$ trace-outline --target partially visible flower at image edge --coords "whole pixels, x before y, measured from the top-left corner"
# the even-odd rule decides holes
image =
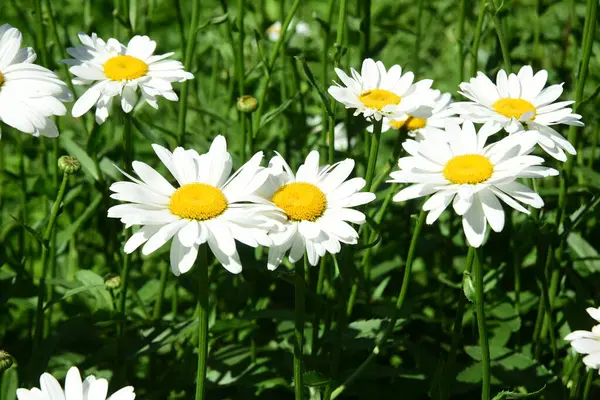
[[[70,102],[73,98],[65,83],[59,79],[55,73],[44,67],[34,64],[36,57],[35,51],[29,47],[21,48],[22,40],[22,35],[19,30],[5,23],[0,28],[0,121],[20,131],[34,136],[57,137],[59,133],[52,117],[65,115],[67,110],[63,102]]]
[[[66,375],[64,391],[59,382],[50,373],[44,373],[40,378],[40,388],[35,388],[29,389],[19,388],[16,392],[18,400],[135,400],[134,388],[131,386],[124,387],[119,390],[107,398],[108,390],[108,380],[101,378],[97,379],[94,375],[90,375],[82,381],[80,373],[77,367],[71,367]]]
[[[580,354],[584,354],[583,361],[587,367],[595,369],[600,369],[600,324],[593,326],[591,331],[578,330],[570,333],[563,339],[569,342],[575,351]],[[593,308],[591,307],[586,309],[587,313],[595,320],[600,323],[600,308]]]

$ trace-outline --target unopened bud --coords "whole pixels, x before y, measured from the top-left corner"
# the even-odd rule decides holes
[[[238,97],[237,106],[238,110],[245,113],[251,113],[255,111],[258,105],[257,99],[253,97],[248,95],[245,95],[239,98]]]
[[[13,359],[11,355],[5,351],[1,350],[0,351],[0,374],[12,366],[13,362]]]
[[[64,173],[69,174],[73,174],[79,171],[81,167],[80,162],[75,158],[71,156],[61,156],[58,161],[58,166],[60,170]]]
[[[105,279],[105,285],[110,289],[114,289],[118,288],[121,284],[121,280],[120,276],[116,275],[112,276],[110,276]]]

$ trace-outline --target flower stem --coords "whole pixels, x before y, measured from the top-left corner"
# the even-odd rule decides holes
[[[472,56],[473,58],[471,68],[471,75],[473,78],[476,74],[478,69],[478,52],[481,39],[481,35],[485,14],[485,7],[487,0],[481,0],[480,2],[479,13],[477,23],[475,30],[474,35],[472,50]]]
[[[153,320],[157,321],[161,319],[166,287],[169,275],[170,270],[170,266],[168,263],[164,263],[161,273],[159,286],[158,297],[154,306],[153,315]]]
[[[195,47],[199,9],[200,0],[193,0],[191,16],[186,42],[184,65],[186,71],[191,71],[192,64]],[[185,144],[186,119],[187,111],[187,104],[189,85],[189,81],[186,80],[182,83],[179,104],[179,109],[177,131],[177,136],[180,146]]]
[[[303,400],[303,356],[304,334],[305,310],[305,271],[307,268],[307,255],[305,255],[303,262],[296,263],[294,276],[295,284],[295,328],[294,332],[295,336],[294,353],[294,382],[295,400]]]
[[[205,400],[205,387],[207,367],[208,347],[208,337],[209,303],[209,278],[207,256],[206,244],[202,244],[199,248],[197,260],[198,260],[198,268],[199,288],[197,304],[199,309],[198,344],[198,360],[196,386],[195,400]]]
[[[40,359],[39,350],[43,339],[44,325],[44,298],[47,290],[46,283],[48,270],[50,238],[55,225],[59,209],[63,199],[68,180],[68,175],[65,171],[63,175],[60,187],[54,203],[50,212],[50,217],[42,238],[42,251],[41,258],[42,272],[38,288],[38,295],[36,312],[34,340],[34,345],[32,355],[32,363]]]
[[[594,379],[595,373],[594,369],[590,369],[587,374],[587,377],[583,393],[582,400],[588,400],[589,398],[589,394]]]
[[[412,236],[406,261],[402,286],[395,305],[393,316],[385,328],[382,335],[377,336],[381,338],[377,343],[369,355],[355,371],[346,379],[344,383],[334,390],[330,399],[335,399],[364,371],[380,352],[380,347],[385,344],[390,334],[392,333],[397,321],[405,299],[407,294],[410,277],[412,270],[412,266],[415,256],[417,244],[425,221],[426,214],[425,210],[421,210]]]
[[[464,78],[464,63],[465,59],[464,44],[464,31],[466,15],[466,0],[460,0],[460,4],[457,36],[458,56],[458,72],[459,82],[462,82]]]
[[[331,38],[331,26],[333,19],[333,14],[334,10],[335,0],[329,0],[327,11],[327,24],[325,25],[323,50],[322,59],[322,75],[323,79],[322,83],[322,87],[325,88],[327,87],[329,82],[328,78],[328,74],[330,66],[329,59],[329,50]],[[328,132],[328,125],[329,121],[326,107],[324,105],[322,113],[322,133]],[[326,136],[322,135],[324,141]]]
[[[462,333],[462,327],[465,305],[466,296],[461,292],[459,299],[456,315],[453,327],[453,332],[451,346],[445,370],[445,378],[443,383],[441,399],[449,399],[450,397],[453,384],[456,380],[456,375],[455,371],[456,365],[456,356]],[[465,272],[470,273],[473,263],[475,250],[473,247],[469,247],[465,262]]]
[[[237,48],[234,54],[236,65],[235,71],[237,76],[238,88],[238,96],[241,98],[245,93],[245,85],[244,76],[245,72],[244,61],[244,27],[245,5],[245,0],[238,0],[238,19],[237,17],[239,37],[237,43]],[[247,118],[244,112],[238,111],[238,116],[240,124],[242,141],[242,160],[243,164],[247,159],[246,144],[247,132]]]
[[[366,189],[371,192],[376,188],[372,187],[373,185],[373,181],[378,154],[381,133],[382,127],[382,120],[374,121],[374,128],[373,133],[371,136],[371,142],[367,168],[366,175]]]
[[[512,67],[510,58],[510,54],[508,44],[506,40],[501,22],[498,16],[498,10],[493,10],[495,11],[491,11],[493,17],[493,21],[500,45],[503,58],[504,62],[505,69],[508,74],[512,71]]]
[[[598,1],[594,0],[588,0],[587,3],[583,37],[581,46],[582,50],[576,87],[575,103],[572,105],[573,113],[576,113],[583,98],[583,94],[585,83],[588,73],[589,65],[594,37],[598,7]],[[569,157],[565,164],[563,164],[563,170],[561,176],[559,196],[559,203],[556,224],[557,230],[564,222],[567,197],[567,193],[571,178],[574,162],[574,157]],[[569,126],[568,141],[576,148],[581,135],[577,135],[577,126]]]
[[[482,358],[482,400],[490,400],[490,353],[485,318],[484,287],[482,267],[480,257],[478,250],[474,250],[473,265],[475,285],[475,297],[477,320]]]

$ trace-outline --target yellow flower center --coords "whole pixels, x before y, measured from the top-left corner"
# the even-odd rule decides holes
[[[534,105],[528,101],[523,99],[517,98],[501,98],[492,105],[495,111],[504,116],[511,118],[520,119],[522,115],[529,112],[534,112],[530,119],[532,121],[535,117],[536,113],[536,109]]]
[[[2,87],[5,82],[5,80],[4,76],[0,71],[0,88]]]
[[[271,199],[273,203],[284,211],[290,220],[297,221],[307,220],[314,221],[323,215],[326,209],[327,202],[325,194],[316,186],[312,184],[304,182],[293,182],[280,187],[275,193]]]
[[[455,184],[477,184],[487,181],[492,175],[494,170],[493,165],[487,157],[477,154],[468,154],[454,157],[447,162],[443,170],[444,177]]]
[[[169,209],[173,214],[183,218],[202,221],[211,219],[220,215],[226,210],[228,205],[227,200],[221,190],[213,186],[202,183],[191,183],[183,186],[178,189],[172,194],[169,205]]]
[[[148,71],[148,65],[140,59],[132,56],[124,55],[119,55],[107,60],[104,65],[104,74],[109,78],[116,81],[136,79],[146,75]]]
[[[394,120],[390,121],[390,125],[395,129],[400,129],[403,127],[410,131],[413,130],[420,129],[426,126],[426,119],[422,118],[415,117],[409,116],[406,120]]]
[[[377,109],[381,111],[385,106],[390,105],[395,105],[400,103],[401,97],[397,95],[392,92],[382,89],[374,89],[362,93],[359,97],[360,101],[368,108],[373,108]]]

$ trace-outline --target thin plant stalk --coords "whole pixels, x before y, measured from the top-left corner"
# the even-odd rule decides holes
[[[465,308],[466,296],[461,292],[459,300],[455,319],[453,327],[453,331],[451,345],[445,370],[445,378],[443,382],[443,386],[442,399],[449,399],[453,384],[456,379],[456,375],[455,371],[456,365],[456,359],[458,348],[462,334],[462,326]],[[465,262],[465,272],[470,273],[474,257],[475,250],[473,247],[469,247]]]
[[[44,66],[48,67],[48,57],[46,49],[47,49],[45,42],[44,26],[42,6],[42,0],[35,0],[34,4],[35,6],[35,11],[37,19],[37,26],[35,30],[36,38],[37,45],[40,50],[41,62]]]
[[[412,236],[406,261],[402,285],[395,304],[394,314],[381,335],[377,336],[381,338],[377,343],[369,355],[361,364],[344,382],[344,383],[335,389],[332,394],[331,399],[334,399],[341,395],[346,388],[367,368],[379,353],[381,346],[385,344],[389,336],[393,331],[404,303],[408,289],[413,262],[415,258],[417,245],[423,227],[425,222],[426,212],[421,209]]]
[[[153,320],[157,321],[161,318],[162,314],[162,310],[164,301],[166,286],[168,281],[170,270],[170,266],[168,263],[164,263],[159,282],[159,287],[158,296],[154,306],[153,315]]]
[[[294,391],[296,400],[302,400],[304,391],[303,384],[303,357],[304,335],[305,309],[305,271],[307,268],[307,255],[305,255],[303,262],[299,262],[295,264],[295,272],[294,276],[295,288],[295,326],[294,333],[295,337],[294,350]]]
[[[505,68],[507,73],[510,73],[512,71],[512,67],[510,58],[510,54],[508,45],[503,29],[501,22],[499,18],[496,10],[492,12],[493,16],[493,21],[498,38],[500,45],[504,63]]]
[[[235,71],[237,76],[236,77],[238,84],[238,96],[241,98],[245,93],[245,83],[244,76],[245,72],[244,61],[244,32],[245,0],[238,0],[238,16],[237,20],[239,37],[237,43],[237,47],[234,53],[236,65]],[[244,112],[238,111],[238,116],[240,123],[242,142],[242,161],[245,162],[247,153],[246,149],[247,143],[246,144],[247,132],[247,119]]]
[[[199,10],[199,0],[192,0],[192,8],[191,17],[186,40],[184,64],[186,71],[192,71],[192,64],[195,47]],[[181,85],[181,93],[179,103],[179,107],[177,131],[177,137],[180,145],[184,145],[185,141],[186,121],[188,102],[189,81],[184,81]]]
[[[478,52],[480,44],[481,38],[481,34],[484,20],[486,12],[485,10],[486,4],[488,0],[480,0],[479,13],[474,35],[472,50],[472,58],[471,72],[470,76],[473,77],[476,75],[478,68]]]
[[[464,43],[464,31],[466,16],[466,6],[467,0],[460,0],[459,16],[458,23],[457,37],[458,57],[458,72],[459,82],[462,82],[464,78],[464,64],[465,60]]]
[[[371,142],[366,175],[365,179],[366,183],[366,189],[369,191],[374,191],[373,182],[378,155],[380,139],[382,128],[382,120],[374,121],[374,126],[373,133],[371,136]]]
[[[50,212],[50,217],[42,238],[42,252],[41,256],[42,272],[38,288],[38,294],[36,312],[33,350],[32,355],[32,363],[40,359],[39,350],[43,339],[44,325],[44,300],[47,289],[46,284],[47,275],[48,271],[50,246],[50,238],[55,225],[59,209],[64,196],[68,180],[68,173],[64,172],[59,190],[54,203]]]
[[[482,359],[482,400],[490,400],[490,385],[491,381],[490,368],[490,352],[488,340],[485,316],[484,289],[483,274],[479,251],[476,250],[474,254],[473,263],[476,311],[479,337]]]
[[[419,76],[420,62],[420,58],[419,56],[421,47],[422,29],[421,23],[423,11],[423,0],[418,0],[417,9],[417,17],[415,31],[415,39],[414,46],[415,44],[414,56],[415,64],[414,69],[413,67],[415,76]]]
[[[328,75],[330,66],[329,61],[329,49],[331,38],[331,26],[333,19],[333,14],[334,10],[335,0],[329,0],[328,7],[327,18],[326,22],[327,22],[324,33],[324,39],[322,59],[322,75],[323,79],[322,83],[322,87],[325,88],[329,85]],[[329,121],[326,107],[323,107],[322,118],[322,132],[328,132],[328,125]],[[323,135],[323,141],[325,138]]]
[[[587,373],[586,383],[585,384],[582,397],[580,398],[583,400],[588,400],[589,398],[589,393],[596,374],[594,369],[590,369]]]
[[[256,112],[254,113],[253,134],[255,140],[259,132],[258,131],[259,125],[262,114],[267,92],[273,69],[282,45],[285,39],[288,28],[300,4],[301,0],[295,0],[290,9],[283,24],[282,25],[281,34],[270,54],[266,67],[266,73],[262,80],[258,100],[258,106]]]
[[[198,291],[198,298],[197,302],[199,323],[198,328],[198,358],[195,400],[205,400],[205,391],[208,351],[208,333],[209,329],[208,325],[210,309],[209,308],[209,277],[206,244],[200,245],[197,260],[197,271],[199,282]]]

